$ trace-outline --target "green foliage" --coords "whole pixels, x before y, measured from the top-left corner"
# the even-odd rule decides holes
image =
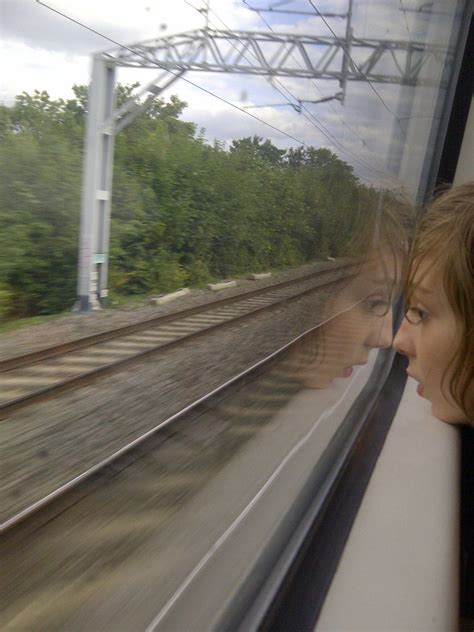
[[[51,101],[46,93],[35,92],[33,96],[24,94],[19,96],[14,107],[10,109],[4,108],[4,136],[0,151],[0,170],[2,174],[0,181],[0,277],[2,285],[8,289],[8,307],[2,307],[11,316],[19,317],[58,312],[74,300],[78,226],[81,156],[77,148],[83,132],[82,121],[65,101]]]
[[[189,285],[199,287],[213,280],[207,265],[206,262],[201,259],[194,259],[187,267],[187,273],[188,281]]]
[[[363,205],[374,205],[374,196],[354,176],[352,168],[327,149],[293,148],[286,151],[257,136],[233,140],[228,150],[220,140],[210,146],[204,141],[205,130],[197,130],[196,125],[179,119],[187,104],[172,95],[168,102],[158,98],[116,139],[109,276],[113,296],[129,296],[171,291],[186,284],[200,285],[214,278],[298,264],[320,257],[344,255],[358,219],[355,211]],[[75,293],[84,125],[87,108],[87,87],[74,85],[74,99],[53,101],[45,91],[19,95],[13,107],[0,107],[0,319],[56,313],[73,305]],[[120,104],[131,98],[136,85],[118,87],[116,101]]]
[[[11,306],[13,297],[13,292],[9,287],[4,284],[0,284],[0,323],[6,321],[10,315]]]

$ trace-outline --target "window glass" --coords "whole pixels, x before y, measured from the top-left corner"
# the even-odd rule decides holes
[[[5,555],[12,569],[5,613],[12,626],[54,629],[208,629],[218,624],[281,531],[305,482],[335,440],[347,414],[364,387],[389,371],[395,305],[417,205],[426,194],[454,71],[464,3],[449,0],[426,3],[397,0],[181,1],[125,0],[119,3],[68,0],[32,3],[3,0],[1,49],[13,61],[5,69],[0,94],[0,369],[3,457],[1,519],[9,531]],[[234,303],[230,298],[244,292],[251,293]],[[189,287],[172,301],[170,293]],[[208,287],[227,283],[219,292]],[[178,320],[170,315],[188,309]]]

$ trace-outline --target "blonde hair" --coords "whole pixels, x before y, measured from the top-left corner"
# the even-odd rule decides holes
[[[416,287],[414,279],[422,261],[434,258],[443,271],[443,286],[450,305],[456,317],[459,330],[459,343],[443,379],[445,383],[447,372],[452,371],[448,386],[450,395],[471,422],[474,422],[474,182],[452,188],[442,194],[433,201],[422,218],[411,249],[407,276],[405,282],[405,298],[407,306]]]
[[[356,219],[348,249],[350,254],[363,263],[371,259],[378,260],[383,272],[387,277],[385,258],[389,260],[395,275],[394,284],[390,291],[392,303],[400,292],[402,282],[406,275],[406,267],[409,250],[409,237],[414,233],[415,217],[415,209],[406,192],[402,189],[390,191],[373,189],[366,192],[366,197]]]
[[[336,298],[363,269],[364,265],[371,261],[376,262],[386,280],[389,298],[385,312],[379,315],[384,317],[391,308],[391,304],[400,296],[402,283],[406,273],[405,267],[409,250],[409,236],[414,231],[414,208],[407,194],[402,190],[393,191],[372,189],[363,189],[360,194],[359,205],[355,208],[351,237],[344,253],[351,258],[353,265],[353,274],[347,279],[341,279],[334,284],[332,299]],[[313,365],[323,358],[326,350],[324,332],[324,328],[317,327],[301,338],[293,347],[294,351],[299,354],[302,364]],[[330,318],[335,315],[332,311],[332,300],[325,307],[324,319]],[[394,271],[395,278],[391,280],[388,268]]]

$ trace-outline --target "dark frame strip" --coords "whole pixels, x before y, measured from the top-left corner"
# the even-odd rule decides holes
[[[312,524],[302,545],[292,564],[286,580],[280,588],[272,606],[257,628],[262,631],[283,632],[290,630],[313,631],[365,492],[400,402],[406,380],[406,358],[397,354],[394,359],[389,376],[381,388],[361,429],[321,508]],[[360,397],[346,420],[347,424],[354,426],[360,418],[364,398]]]
[[[472,94],[473,77],[469,75],[469,65],[472,73],[472,59],[467,59],[472,48],[468,43],[468,37],[474,9],[474,0],[464,0],[464,5],[461,9],[460,24],[457,40],[453,42],[454,56],[451,68],[446,68],[445,72],[450,72],[448,87],[445,95],[438,95],[437,107],[441,119],[432,140],[427,146],[432,148],[431,156],[425,158],[426,185],[423,190],[420,201],[425,202],[430,198],[436,186],[446,182],[451,182],[454,177],[454,173],[461,146],[451,141],[450,133],[463,131],[466,124],[468,110],[460,104],[460,96],[464,90],[469,91],[468,85],[470,85]],[[462,4],[463,0],[457,0],[458,7]],[[457,123],[453,120],[459,116]]]

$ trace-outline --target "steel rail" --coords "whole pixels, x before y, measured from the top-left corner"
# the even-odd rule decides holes
[[[149,348],[132,354],[124,358],[96,368],[76,376],[70,377],[34,391],[30,393],[0,404],[0,420],[4,420],[17,411],[37,403],[54,398],[68,391],[83,387],[94,382],[101,377],[115,373],[130,365],[134,364],[159,351],[178,346],[188,341],[205,335],[217,329],[221,329],[251,318],[258,314],[274,309],[284,304],[298,299],[327,285],[335,284],[351,277],[353,274],[347,274],[336,279],[327,279],[296,294],[275,300],[268,304],[252,308],[242,314],[230,317],[224,321],[205,325],[197,331],[181,335],[177,338],[169,341],[165,341]],[[302,282],[299,278],[286,285],[295,285]],[[322,272],[310,277],[322,276]]]
[[[15,513],[0,524],[0,535],[10,531],[42,511],[48,511],[56,501],[63,503],[57,510],[44,516],[44,523],[50,520],[86,495],[86,492],[79,496],[71,499],[70,505],[64,506],[64,498],[68,493],[73,493],[83,483],[95,475],[99,475],[104,472],[107,467],[115,463],[119,469],[119,460],[126,456],[130,457],[134,450],[138,450],[146,441],[171,424],[186,419],[189,415],[194,419],[213,407],[211,403],[220,401],[231,388],[237,389],[244,384],[252,380],[279,360],[290,349],[301,340],[328,322],[332,318],[328,318],[317,325],[307,330],[265,357],[210,391],[171,415],[111,454],[35,502]],[[342,312],[352,309],[355,305],[351,305]],[[327,283],[338,283],[342,279]]]
[[[179,320],[185,317],[198,314],[208,310],[230,304],[258,295],[263,294],[338,270],[354,267],[354,261],[339,264],[298,277],[248,291],[241,292],[235,295],[190,308],[140,321],[129,325],[122,326],[112,330],[94,334],[29,353],[16,356],[0,361],[0,373],[35,363],[42,360],[49,359],[86,348],[93,345],[115,339],[131,333]]]

